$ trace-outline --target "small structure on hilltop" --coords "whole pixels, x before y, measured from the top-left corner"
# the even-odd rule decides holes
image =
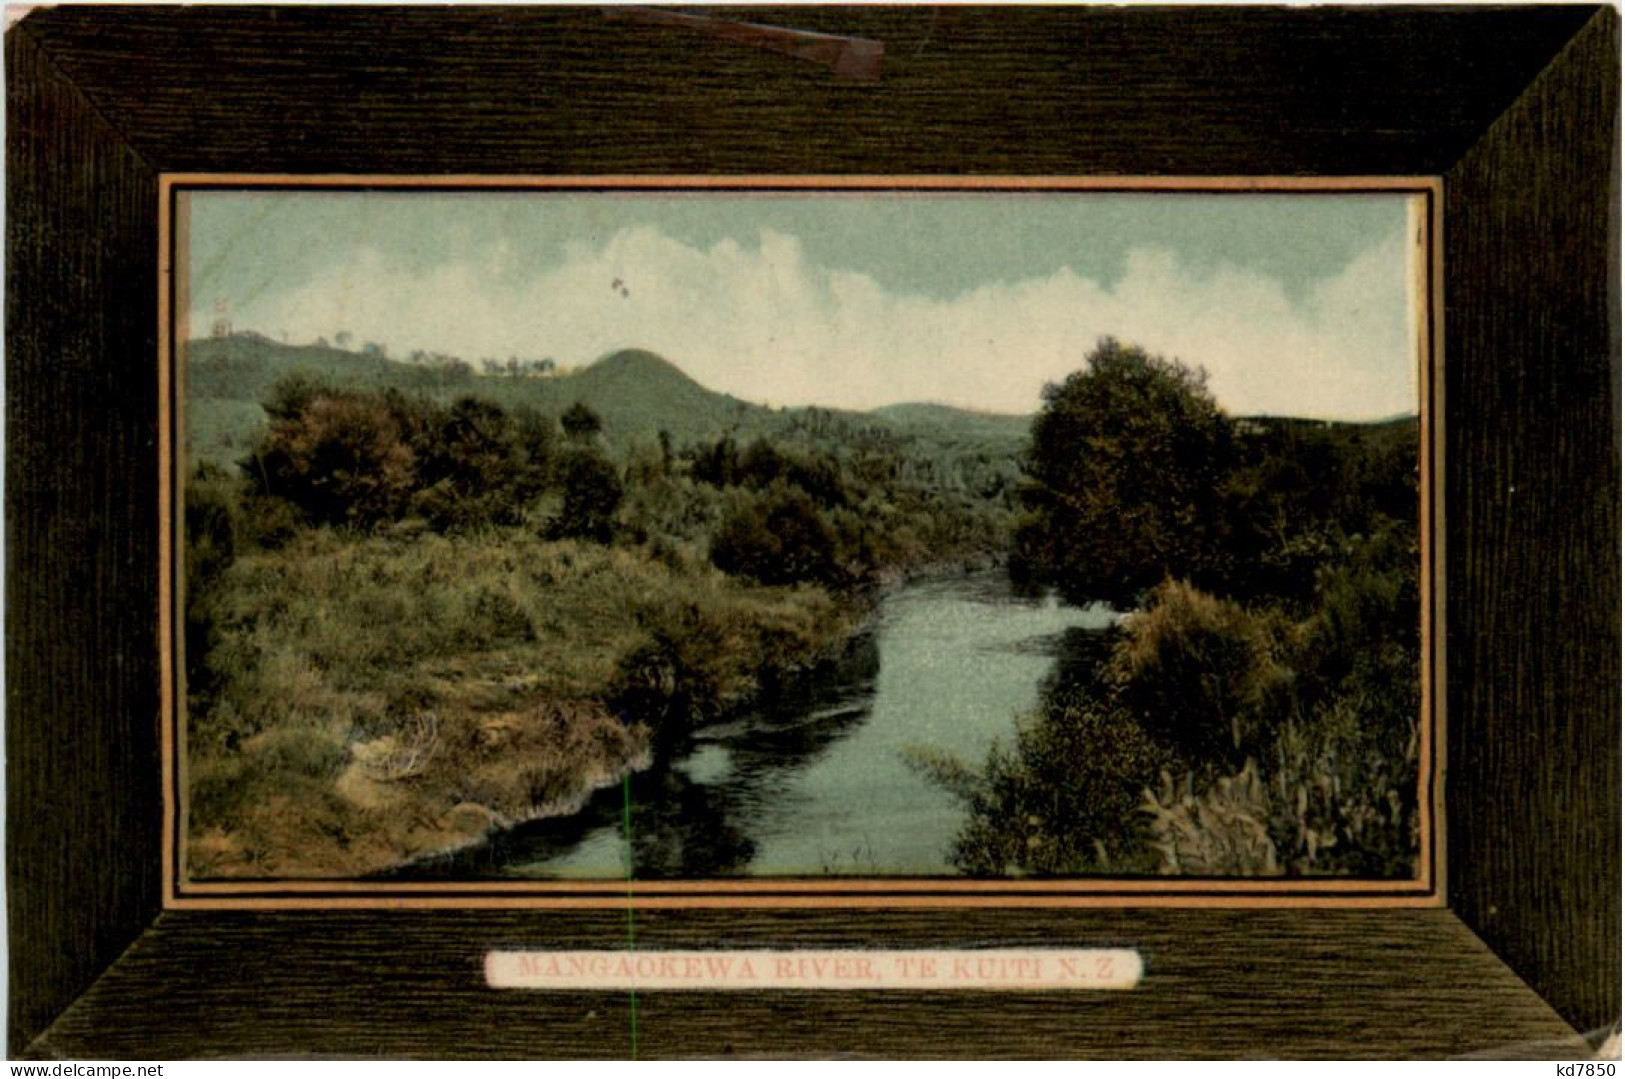
[[[226,301],[217,299],[214,304],[214,315],[211,327],[211,337],[217,339],[229,338],[233,333],[233,328]]]

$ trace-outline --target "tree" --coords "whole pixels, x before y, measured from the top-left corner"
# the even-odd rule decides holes
[[[419,449],[419,476],[422,487],[413,504],[435,529],[443,531],[482,526],[486,524],[519,524],[529,503],[540,493],[545,479],[546,459],[539,460],[527,444],[526,433],[499,405],[466,396],[447,409],[437,410]]]
[[[602,430],[602,421],[596,413],[584,404],[578,401],[565,411],[559,420],[566,434],[572,441],[581,442],[589,441]]]
[[[731,486],[739,483],[740,465],[738,447],[731,436],[725,435],[711,446],[698,449],[691,472],[695,480],[719,487]]]
[[[1026,512],[1017,532],[1011,570],[1032,582],[1053,585],[1071,602],[1105,601],[1120,607],[1132,606],[1164,578],[1175,576],[1210,588],[1223,573],[1222,487],[1228,473],[1231,447],[1230,424],[1207,391],[1205,372],[1104,337],[1086,359],[1087,367],[1044,389],[1044,406],[1034,421],[1021,496]]]
[[[270,422],[244,466],[253,494],[287,500],[311,522],[369,528],[400,517],[417,482],[417,461],[409,431],[410,417],[403,412],[400,399],[336,389],[296,374],[275,386],[265,408]]]
[[[571,449],[559,462],[563,491],[561,509],[549,532],[552,539],[579,538],[607,544],[613,539],[616,513],[624,496],[624,486],[613,464],[591,447]]]
[[[782,585],[808,581],[837,586],[842,580],[837,558],[837,537],[810,497],[801,489],[777,483],[758,499],[743,504],[726,515],[712,543],[711,561],[726,573],[749,577],[765,585]]]

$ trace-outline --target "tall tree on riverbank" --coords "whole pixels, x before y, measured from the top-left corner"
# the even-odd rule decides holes
[[[1106,601],[1120,607],[1132,605],[1167,576],[1203,582],[1222,573],[1222,487],[1231,463],[1231,427],[1206,387],[1206,372],[1104,337],[1086,359],[1087,367],[1044,389],[1044,407],[1034,421],[1021,496],[1027,513],[1016,535],[1011,567],[1017,576],[1056,587],[1069,602]]]

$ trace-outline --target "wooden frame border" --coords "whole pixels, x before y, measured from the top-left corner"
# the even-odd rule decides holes
[[[1037,941],[1139,945],[1148,962],[1143,988],[1082,1011],[1049,998],[822,996],[816,1011],[792,994],[720,1001],[704,993],[643,1002],[644,1053],[1443,1056],[1517,1042],[1510,1052],[1575,1053],[1571,1031],[1605,1027],[1619,1017],[1618,15],[1612,7],[1306,8],[789,9],[751,17],[895,42],[878,85],[842,85],[822,71],[675,29],[612,23],[591,9],[89,8],[35,10],[8,31],[7,816],[12,1052],[59,1056],[167,1056],[304,1052],[433,1055],[623,1055],[625,1038],[580,1016],[620,1015],[624,1000],[491,994],[475,982],[468,957],[492,945],[618,946],[625,914],[612,911],[160,912],[158,754],[156,389],[152,375],[157,179],[163,173],[706,175],[778,174],[1443,176],[1445,212],[1445,506],[1451,530],[1444,617],[1451,731],[1449,910],[640,911],[640,943],[974,944]],[[184,994],[187,1019],[165,1020],[154,994]]]

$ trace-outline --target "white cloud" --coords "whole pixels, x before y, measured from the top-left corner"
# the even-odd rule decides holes
[[[1290,293],[1280,281],[1230,266],[1197,270],[1168,250],[1134,249],[1121,280],[1107,284],[1064,269],[1040,278],[992,282],[948,300],[894,292],[864,274],[812,264],[795,237],[764,230],[749,244],[726,240],[706,249],[687,246],[650,227],[621,230],[600,244],[568,244],[561,266],[525,279],[505,242],[475,259],[424,267],[389,262],[375,250],[360,249],[297,288],[257,299],[237,311],[237,324],[303,341],[349,329],[357,339],[385,342],[397,356],[417,347],[476,359],[514,354],[580,366],[615,348],[644,347],[663,354],[705,385],[755,401],[864,408],[904,400],[930,400],[1019,413],[1037,407],[1041,385],[1075,369],[1098,337],[1109,334],[1207,368],[1215,396],[1232,412],[1360,418],[1416,409],[1417,399],[1405,247],[1398,234],[1363,251],[1338,273]]]

